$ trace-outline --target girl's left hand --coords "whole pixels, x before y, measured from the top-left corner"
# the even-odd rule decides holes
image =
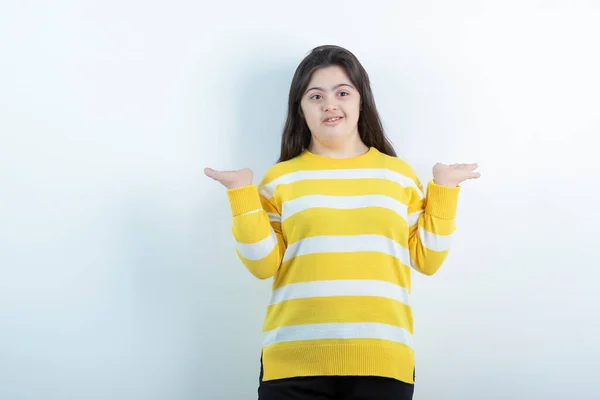
[[[448,165],[440,163],[436,163],[433,168],[433,178],[435,183],[439,185],[451,187],[457,187],[459,184],[468,179],[477,179],[482,175],[478,172],[472,172],[478,167],[478,163],[466,164],[454,164]]]

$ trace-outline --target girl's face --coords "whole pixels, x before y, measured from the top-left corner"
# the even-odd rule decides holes
[[[360,113],[361,100],[359,92],[350,81],[343,68],[336,66],[331,66],[314,71],[306,91],[303,95],[300,104],[303,115],[314,139],[320,142],[333,143],[339,143],[358,135],[357,125]]]

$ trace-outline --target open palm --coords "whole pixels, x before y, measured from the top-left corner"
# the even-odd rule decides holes
[[[219,182],[228,189],[233,189],[249,185],[251,185],[253,180],[253,171],[248,168],[232,171],[220,171],[209,168],[205,168],[204,171],[207,176]]]
[[[464,181],[470,179],[477,179],[482,175],[478,172],[473,171],[479,166],[475,163],[469,164],[452,164],[448,165],[440,163],[436,163],[433,168],[433,172],[434,182],[439,185],[455,187]]]

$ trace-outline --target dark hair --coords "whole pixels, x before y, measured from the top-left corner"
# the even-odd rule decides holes
[[[333,45],[324,45],[315,48],[303,59],[296,69],[290,86],[288,102],[288,113],[281,140],[281,152],[278,162],[289,160],[297,156],[308,147],[311,139],[311,133],[302,115],[300,105],[302,96],[307,87],[314,72],[319,69],[331,66],[338,66],[344,69],[352,83],[357,89],[361,97],[362,107],[358,121],[358,132],[363,143],[369,147],[374,147],[381,152],[395,157],[396,154],[390,141],[385,135],[375,103],[374,97],[370,85],[370,81],[367,73],[355,55],[349,51],[341,47]]]

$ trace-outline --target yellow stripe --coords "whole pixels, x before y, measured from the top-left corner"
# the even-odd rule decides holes
[[[272,201],[261,194],[260,197],[260,201],[263,209],[267,212],[280,213],[280,211],[272,202]]]
[[[411,252],[411,257],[421,272],[427,275],[431,275],[439,269],[447,257],[449,250],[439,252],[428,249],[420,245],[419,246],[416,241],[410,246]]]
[[[416,200],[409,204],[408,207],[408,213],[411,214],[419,211],[423,211],[425,202],[424,198],[419,200]]]
[[[419,220],[419,226],[429,232],[440,235],[449,235],[455,232],[456,229],[455,220],[449,220],[437,218],[432,217],[427,214],[424,214],[424,217]]]
[[[344,296],[340,297],[322,297],[288,300],[268,307],[263,331],[271,330],[281,326],[304,324],[313,324],[333,322],[378,322],[400,327],[405,329],[412,333],[413,325],[411,308],[403,303],[387,298],[363,296]]]
[[[373,168],[388,169],[408,177],[420,186],[418,178],[414,170],[409,163],[399,157],[393,157],[382,154],[372,154],[372,156],[347,164],[340,160],[336,163],[319,163],[310,158],[301,156],[287,161],[275,164],[267,171],[260,184],[261,187],[270,183],[285,175],[296,172],[300,170],[305,170],[309,171],[313,170],[332,169],[365,168]]]
[[[236,248],[236,252],[241,261],[252,274],[260,279],[268,278],[272,276],[277,272],[277,268],[280,261],[282,257],[278,257],[278,246],[274,246],[274,248],[269,254],[269,255],[260,260],[250,260],[244,257],[240,253]]]
[[[293,243],[301,239],[314,236],[329,235],[342,235],[379,234],[387,237],[406,247],[409,233],[407,221],[395,212],[389,209],[374,207],[344,210],[321,208],[314,208],[302,211],[286,219],[282,224],[283,229],[286,233],[289,243]]]
[[[357,253],[338,253],[334,254],[328,253],[310,254],[295,258],[282,264],[273,284],[273,289],[292,283],[305,282],[319,280],[350,279],[360,279],[379,280],[402,285],[404,283],[408,285],[410,281],[410,267],[401,264],[399,260],[387,254],[379,253],[355,252]],[[410,291],[410,287],[404,287]]]
[[[236,216],[232,228],[233,237],[239,242],[249,244],[258,242],[266,238],[271,235],[269,219],[264,211],[260,210],[261,211]],[[247,229],[248,226],[252,226],[254,229]]]
[[[289,185],[283,185],[278,188],[278,196],[288,201],[304,196],[313,194],[343,196],[364,195],[374,194],[387,196],[396,200],[404,204],[409,204],[411,191],[415,191],[414,188],[402,188],[396,183],[392,181],[381,179],[324,179],[320,180],[308,180],[295,182]]]
[[[332,339],[328,340],[312,340],[308,342],[296,342],[278,343],[263,349],[264,381],[296,376],[330,375],[379,376],[394,378],[409,383],[413,383],[414,361],[414,351],[409,347],[403,344],[375,339],[355,339],[349,340]],[[325,369],[324,359],[327,363]]]

